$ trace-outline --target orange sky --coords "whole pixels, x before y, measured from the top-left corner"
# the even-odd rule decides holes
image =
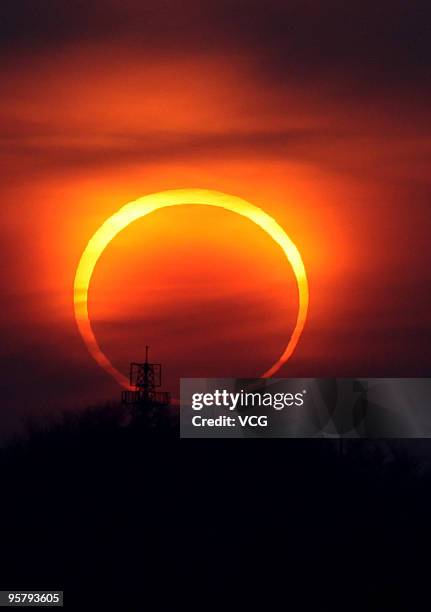
[[[4,381],[11,424],[22,409],[22,377],[27,371],[41,408],[117,398],[119,389],[86,353],[73,321],[72,284],[80,254],[97,227],[123,204],[144,194],[172,188],[201,187],[234,193],[261,207],[282,225],[301,251],[310,281],[310,317],[296,353],[280,375],[414,375],[425,373],[430,321],[427,304],[429,211],[429,93],[422,81],[419,57],[400,55],[390,25],[376,27],[363,42],[362,57],[355,49],[340,57],[334,51],[346,44],[336,19],[318,23],[318,3],[307,3],[285,22],[304,29],[309,15],[321,46],[313,52],[297,34],[287,41],[275,28],[284,13],[282,3],[272,3],[266,21],[228,24],[229,6],[223,3],[211,16],[193,3],[189,17],[175,28],[175,17],[182,12],[172,3],[172,19],[163,20],[153,6],[153,32],[138,4],[111,2],[101,25],[93,2],[80,29],[64,8],[62,37],[49,21],[21,23],[21,38],[13,28],[21,18],[10,9],[11,35],[2,42],[4,50],[1,62],[7,85],[0,101],[1,151],[1,242],[3,258]],[[90,311],[98,339],[114,363],[126,371],[129,360],[140,360],[145,343],[152,345],[152,356],[165,365],[166,387],[175,390],[179,376],[255,376],[269,366],[283,349],[293,326],[297,303],[293,275],[275,244],[254,225],[225,211],[185,207],[161,211],[134,224],[110,245],[96,268],[90,295]],[[124,15],[114,36],[109,16]],[[141,37],[134,21],[145,25],[147,37]],[[373,39],[383,36],[391,55]]]

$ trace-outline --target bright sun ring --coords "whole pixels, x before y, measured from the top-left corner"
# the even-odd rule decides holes
[[[82,255],[77,268],[74,284],[74,302],[75,316],[80,333],[90,353],[97,363],[121,385],[126,388],[130,388],[128,378],[115,368],[99,346],[91,326],[88,311],[88,291],[93,271],[100,256],[116,235],[134,221],[156,210],[167,207],[189,204],[204,205],[220,207],[248,218],[260,227],[280,246],[293,269],[297,283],[299,299],[297,318],[293,332],[283,352],[276,362],[260,376],[264,378],[272,376],[292,355],[305,325],[309,299],[308,283],[305,268],[299,251],[280,225],[270,216],[258,207],[239,197],[213,190],[199,189],[176,189],[150,194],[126,204],[104,222],[90,239]]]

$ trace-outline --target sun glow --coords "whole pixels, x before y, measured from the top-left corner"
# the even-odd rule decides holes
[[[82,255],[77,268],[74,285],[74,300],[75,316],[80,333],[90,353],[97,363],[123,387],[129,388],[129,379],[114,367],[99,346],[91,326],[88,310],[88,291],[94,269],[98,260],[106,248],[116,235],[134,221],[162,208],[190,204],[212,206],[226,209],[249,219],[262,229],[281,247],[295,274],[299,298],[297,318],[294,329],[283,352],[274,364],[261,375],[264,378],[272,376],[292,355],[298,342],[306,321],[309,297],[308,284],[305,268],[299,251],[283,229],[274,219],[258,207],[239,197],[213,190],[199,189],[176,189],[150,194],[126,204],[104,222],[90,239]]]

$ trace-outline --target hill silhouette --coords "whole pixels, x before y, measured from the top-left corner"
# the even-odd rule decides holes
[[[178,440],[178,414],[156,412],[150,417],[132,421],[123,407],[114,404],[63,415],[57,422],[30,427],[27,435],[0,451],[0,474],[2,483],[0,580],[2,589],[63,589],[66,610],[146,610],[167,612],[174,610],[247,610],[251,602],[266,610],[280,610],[280,602],[286,602],[285,609],[300,610],[368,610],[421,609],[411,603],[425,591],[427,568],[413,563],[420,554],[429,555],[430,478],[422,460],[418,461],[410,451],[414,443],[349,441],[341,448],[337,440]]]

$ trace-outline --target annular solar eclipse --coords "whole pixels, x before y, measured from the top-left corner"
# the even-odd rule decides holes
[[[298,309],[295,326],[282,354],[260,377],[272,377],[278,370],[292,355],[298,342],[304,327],[308,311],[309,293],[306,271],[299,251],[282,227],[269,215],[260,208],[237,196],[213,190],[191,188],[164,191],[146,195],[123,206],[103,223],[90,239],[81,256],[76,272],[74,284],[74,304],[75,316],[80,333],[90,353],[97,363],[117,381],[124,388],[129,388],[129,379],[114,366],[100,348],[92,328],[88,310],[88,293],[93,272],[99,258],[116,235],[134,221],[162,208],[183,205],[202,205],[222,208],[248,218],[266,232],[281,248],[292,268],[295,276],[298,292]]]

